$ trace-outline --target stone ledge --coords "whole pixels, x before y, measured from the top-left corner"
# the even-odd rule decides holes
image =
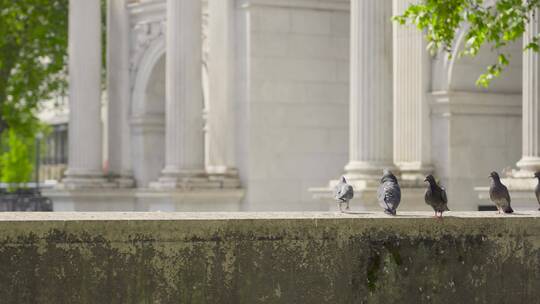
[[[379,219],[400,221],[412,219],[419,220],[432,220],[437,224],[442,224],[453,221],[455,219],[503,219],[510,220],[516,218],[527,218],[540,219],[540,211],[519,211],[509,215],[501,215],[494,211],[474,212],[445,212],[444,217],[442,221],[433,218],[433,212],[398,212],[397,216],[393,217],[380,212],[353,212],[348,213],[332,212],[0,212],[0,222],[13,221],[41,221],[45,222],[52,221],[171,221],[194,220],[224,220],[228,221],[241,220],[320,220],[327,219],[331,220],[340,219]]]
[[[102,212],[98,213],[0,213],[0,299],[5,303],[330,303],[538,303],[540,293],[540,212],[519,212],[515,215],[497,215],[493,212],[451,212],[442,220],[433,219],[429,212],[403,212],[400,216],[391,217],[378,213],[346,214],[328,212],[188,213],[149,213]]]

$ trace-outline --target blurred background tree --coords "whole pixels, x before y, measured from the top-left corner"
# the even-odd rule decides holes
[[[13,183],[22,183],[30,181],[35,159],[35,139],[37,132],[46,133],[48,128],[41,123],[37,117],[40,107],[40,103],[51,100],[63,100],[57,96],[66,96],[67,89],[68,8],[70,0],[0,0],[0,182]],[[106,0],[102,0],[102,50],[104,71],[105,71],[106,31]]]
[[[65,93],[66,81],[68,0],[26,0],[22,1],[0,0],[0,136],[1,142],[0,165],[0,181],[5,182],[27,182],[30,178],[34,160],[34,139],[37,132],[41,131],[42,127],[37,117],[40,102],[48,100]]]
[[[537,11],[540,6],[540,0],[453,0],[449,1],[433,0],[419,0],[417,4],[410,5],[402,15],[393,18],[401,24],[413,24],[426,33],[428,48],[434,53],[444,50],[450,57],[455,47],[454,43],[458,29],[463,28],[466,42],[463,48],[458,52],[460,56],[464,55],[475,56],[482,46],[486,45],[498,54],[497,61],[487,67],[486,72],[478,78],[477,85],[487,87],[494,78],[500,75],[511,59],[504,47],[522,37],[525,32],[528,23],[537,19]],[[536,35],[530,39],[524,49],[538,52],[540,36]]]
[[[30,149],[34,141],[30,138],[17,135],[13,129],[10,129],[3,133],[7,134],[7,143],[9,146],[9,151],[0,155],[0,164],[3,168],[1,178],[2,181],[11,185],[16,185],[27,182],[33,170],[32,164],[29,160],[32,154]],[[31,142],[24,142],[29,141]]]

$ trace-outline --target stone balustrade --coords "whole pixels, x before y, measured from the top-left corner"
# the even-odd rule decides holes
[[[430,213],[403,213],[393,218],[377,213],[342,214],[338,213],[27,213],[0,213],[0,298],[5,303],[324,303],[536,303],[540,295],[540,212],[531,211],[508,216],[497,215],[493,212],[448,213],[442,220],[433,219]]]

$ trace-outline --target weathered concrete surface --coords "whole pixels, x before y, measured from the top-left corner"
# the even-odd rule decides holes
[[[450,213],[441,221],[430,217],[431,213],[409,213],[393,218],[378,214],[295,213],[23,213],[0,213],[0,303],[7,303],[540,303],[540,212],[522,213],[510,216],[499,216],[492,213]]]

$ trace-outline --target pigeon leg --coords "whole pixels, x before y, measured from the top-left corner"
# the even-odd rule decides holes
[[[343,212],[342,207],[342,203],[340,202],[338,202],[338,204],[340,212]]]
[[[349,211],[350,210],[349,201],[347,201],[347,203],[346,210]]]

